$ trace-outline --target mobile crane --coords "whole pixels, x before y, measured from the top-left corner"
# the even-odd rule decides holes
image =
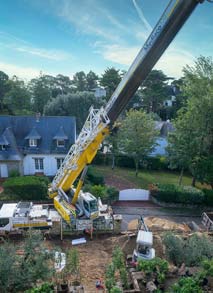
[[[70,149],[55,177],[48,191],[50,198],[54,198],[54,205],[56,209],[67,223],[69,224],[76,215],[76,213],[83,213],[89,218],[94,219],[98,217],[99,213],[96,199],[89,193],[84,194],[81,190],[88,163],[89,165],[95,156],[100,145],[105,138],[113,129],[115,121],[128,102],[145,79],[161,56],[190,15],[199,3],[203,3],[205,0],[171,0],[160,19],[130,67],[128,71],[112,95],[105,108],[97,110],[91,107],[89,115],[75,144]],[[82,175],[76,189],[73,189],[73,185],[82,171]]]

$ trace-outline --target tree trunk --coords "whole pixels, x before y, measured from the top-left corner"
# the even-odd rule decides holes
[[[183,174],[184,172],[184,168],[182,168],[181,171],[179,179],[179,185],[182,185]]]
[[[195,187],[196,179],[194,175],[192,181],[192,186]]]
[[[115,164],[115,156],[116,155],[112,154],[112,164],[111,169],[114,170]]]
[[[139,164],[138,160],[135,160],[135,172],[136,178],[138,175],[138,170]]]

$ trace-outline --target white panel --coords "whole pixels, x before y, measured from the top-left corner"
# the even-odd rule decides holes
[[[127,189],[119,192],[119,200],[132,200],[130,201],[139,200],[149,200],[149,192],[148,190],[140,189]]]
[[[8,177],[8,169],[7,164],[0,164],[0,177],[4,178]]]

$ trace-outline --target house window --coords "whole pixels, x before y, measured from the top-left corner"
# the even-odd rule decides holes
[[[57,140],[57,147],[64,147],[65,145],[65,141],[63,140]]]
[[[32,147],[36,147],[37,145],[37,140],[35,139],[29,139],[29,146]]]
[[[56,158],[57,162],[57,169],[59,169],[63,162],[64,158]]]
[[[5,145],[1,145],[0,147],[0,151],[1,149],[2,151],[6,149]]]
[[[42,158],[34,158],[35,164],[35,169],[38,170],[43,170],[44,168],[44,162],[43,164],[44,159]]]

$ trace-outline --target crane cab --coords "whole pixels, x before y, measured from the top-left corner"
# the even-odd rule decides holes
[[[81,191],[79,195],[78,200],[76,204],[76,206],[79,211],[79,216],[83,215],[84,213],[85,217],[92,219],[96,219],[99,215],[98,204],[97,200],[91,193],[87,192],[83,192]]]
[[[155,257],[155,249],[152,248],[153,242],[153,236],[152,232],[148,231],[139,230],[138,233],[136,241],[136,248],[133,253],[133,261],[135,261],[135,262],[139,259],[151,260],[152,259]]]

